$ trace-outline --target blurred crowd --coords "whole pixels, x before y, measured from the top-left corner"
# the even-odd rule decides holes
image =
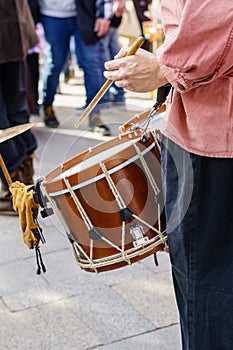
[[[80,110],[84,110],[92,100],[105,81],[103,74],[105,62],[113,58],[119,50],[121,45],[119,36],[129,38],[127,45],[131,44],[130,39],[142,34],[145,38],[144,49],[152,51],[154,43],[157,39],[159,11],[159,1],[145,0],[38,0],[2,0],[0,13],[2,24],[0,35],[0,129],[5,129],[30,122],[30,115],[42,115],[45,127],[54,128],[59,127],[59,121],[55,113],[53,106],[55,96],[59,88],[59,83],[62,72],[66,83],[75,73],[73,66],[77,65],[83,72],[86,97],[86,103]],[[33,184],[33,160],[35,151],[37,147],[37,141],[31,130],[27,131],[7,141],[0,143],[0,152],[13,181],[18,180],[26,184]],[[125,91],[113,84],[91,112],[89,116],[89,127],[91,131],[100,133],[105,136],[111,134],[110,128],[100,119],[100,109],[107,105],[117,104],[125,106]],[[14,214],[8,185],[0,169],[1,190],[0,199],[0,214]],[[134,15],[133,34],[130,33],[129,17]],[[156,26],[153,15],[153,4],[156,15]],[[40,59],[43,55],[43,69],[41,68]],[[40,78],[42,82],[42,88],[39,92]]]

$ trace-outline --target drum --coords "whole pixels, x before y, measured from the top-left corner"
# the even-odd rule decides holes
[[[158,135],[154,132],[142,133],[139,129],[118,136],[89,149],[69,160],[48,174],[41,184],[43,190],[57,216],[61,221],[71,242],[78,265],[86,271],[99,272],[115,269],[138,261],[163,249],[166,244],[165,221],[163,209],[163,200],[161,180],[160,153]]]

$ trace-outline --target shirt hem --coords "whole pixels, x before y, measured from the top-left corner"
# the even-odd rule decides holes
[[[189,145],[185,144],[179,139],[178,139],[173,135],[163,130],[161,133],[177,144],[182,148],[191,153],[201,156],[215,158],[233,158],[233,150],[232,152],[220,151],[206,151],[195,148]]]

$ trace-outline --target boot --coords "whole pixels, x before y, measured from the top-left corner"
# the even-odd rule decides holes
[[[92,114],[89,118],[89,125],[90,131],[99,133],[103,136],[109,136],[111,135],[110,130],[108,126],[104,125],[99,115],[100,114]]]
[[[52,106],[44,106],[44,122],[47,127],[56,128],[59,126],[59,123],[56,117],[53,109]]]
[[[0,197],[0,215],[18,215],[13,208],[12,200],[12,196],[9,190],[9,187],[5,178],[1,176],[0,181],[1,188]],[[13,182],[18,181],[22,182],[22,178],[21,174],[19,170],[13,171],[15,172],[10,173],[11,178]]]
[[[22,178],[22,182],[26,185],[30,185],[34,183],[33,180],[34,171],[33,167],[33,163],[34,153],[26,157],[26,159],[19,165],[19,169],[21,173]]]

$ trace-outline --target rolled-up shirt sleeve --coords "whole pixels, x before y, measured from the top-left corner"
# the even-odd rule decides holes
[[[164,0],[162,3],[163,10],[164,30],[166,38],[164,44],[157,49],[156,53],[160,66],[161,70],[166,78],[173,86],[177,90],[181,93],[185,93],[191,89],[195,88],[201,85],[209,83],[220,76],[229,75],[233,75],[233,0],[225,0],[220,2],[219,0],[198,0],[176,1],[173,10],[165,4],[168,2]],[[178,2],[181,5],[177,6]]]

